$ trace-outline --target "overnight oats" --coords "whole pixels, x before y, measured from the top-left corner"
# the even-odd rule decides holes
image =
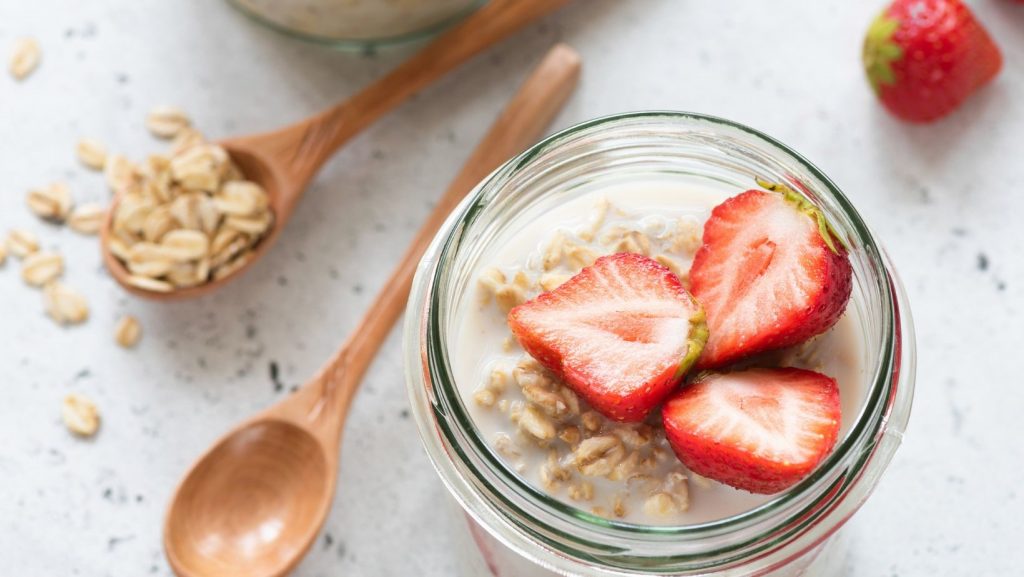
[[[481,0],[230,0],[245,12],[278,29],[307,39],[340,44],[365,45],[388,43],[427,34],[440,28],[482,4]]]
[[[455,380],[477,426],[509,466],[550,494],[600,516],[651,525],[699,523],[734,515],[767,501],[769,497],[740,490],[698,475],[681,464],[666,436],[658,407],[691,371],[709,339],[706,309],[689,293],[691,265],[702,244],[702,229],[714,206],[726,200],[721,191],[689,187],[669,181],[648,180],[600,188],[561,205],[526,226],[492,255],[482,256],[473,303],[465,302],[453,343],[461,353],[454,361]],[[801,367],[835,379],[835,401],[843,394],[843,414],[855,415],[864,398],[860,329],[856,315],[835,315],[821,335],[773,353],[747,357],[745,365]],[[792,203],[796,224],[810,234],[818,234],[817,225]],[[849,292],[848,274],[833,312],[843,312]],[[833,433],[815,455],[822,458],[836,438]],[[773,399],[753,396],[740,400],[749,404]],[[534,300],[545,292],[558,304]],[[739,428],[747,426],[738,419],[724,424]],[[836,414],[835,431],[845,421]],[[666,279],[665,287],[649,285]],[[754,214],[749,229],[758,225]],[[783,196],[763,191],[765,197]]]
[[[587,123],[550,138],[495,172],[449,219],[421,264],[410,303],[407,330],[408,370],[413,407],[428,454],[467,515],[470,575],[817,574],[829,567],[828,539],[862,503],[899,444],[912,397],[913,341],[905,302],[887,260],[842,194],[806,161],[756,131],[715,119],[672,113],[622,115]]]

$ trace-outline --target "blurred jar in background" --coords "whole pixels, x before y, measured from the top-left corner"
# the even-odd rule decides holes
[[[414,40],[428,35],[459,19],[484,3],[484,0],[230,0],[241,10],[259,21],[283,32],[309,40],[349,47],[365,47]]]

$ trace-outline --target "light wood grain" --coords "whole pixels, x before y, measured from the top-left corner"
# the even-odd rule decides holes
[[[194,298],[214,291],[240,275],[269,250],[289,220],[303,193],[323,164],[351,138],[418,92],[463,63],[532,22],[564,6],[571,0],[491,0],[486,5],[438,38],[396,69],[347,100],[315,116],[271,132],[229,139],[221,142],[248,179],[259,183],[267,190],[275,217],[271,230],[255,248],[252,257],[244,266],[224,277],[198,286],[161,293],[141,289],[127,283],[128,271],[109,249],[113,210],[108,210],[108,217],[101,233],[104,263],[117,282],[127,291],[139,296],[160,301]]]
[[[180,577],[256,577],[285,575],[296,565],[312,543],[327,514],[334,493],[344,421],[364,373],[405,306],[416,265],[447,215],[478,181],[537,139],[570,95],[578,80],[581,59],[570,47],[560,45],[553,48],[512,99],[438,203],[355,330],[325,367],[296,393],[240,425],[219,440],[188,472],[172,499],[164,529],[164,547],[172,568]]]

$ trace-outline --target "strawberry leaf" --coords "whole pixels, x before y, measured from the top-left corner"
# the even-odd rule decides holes
[[[869,28],[865,41],[863,51],[863,62],[867,75],[872,87],[876,94],[880,92],[882,85],[894,85],[896,81],[895,74],[892,67],[893,62],[900,60],[904,53],[903,48],[893,41],[893,36],[900,26],[900,22],[883,11],[876,19]]]

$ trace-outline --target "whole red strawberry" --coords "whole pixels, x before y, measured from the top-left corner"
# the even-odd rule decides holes
[[[863,60],[869,81],[882,102],[891,113],[910,122],[930,122],[949,114],[961,105],[970,95],[997,75],[1002,65],[1002,55],[992,39],[967,6],[959,0],[895,0],[871,25],[864,43]]]

